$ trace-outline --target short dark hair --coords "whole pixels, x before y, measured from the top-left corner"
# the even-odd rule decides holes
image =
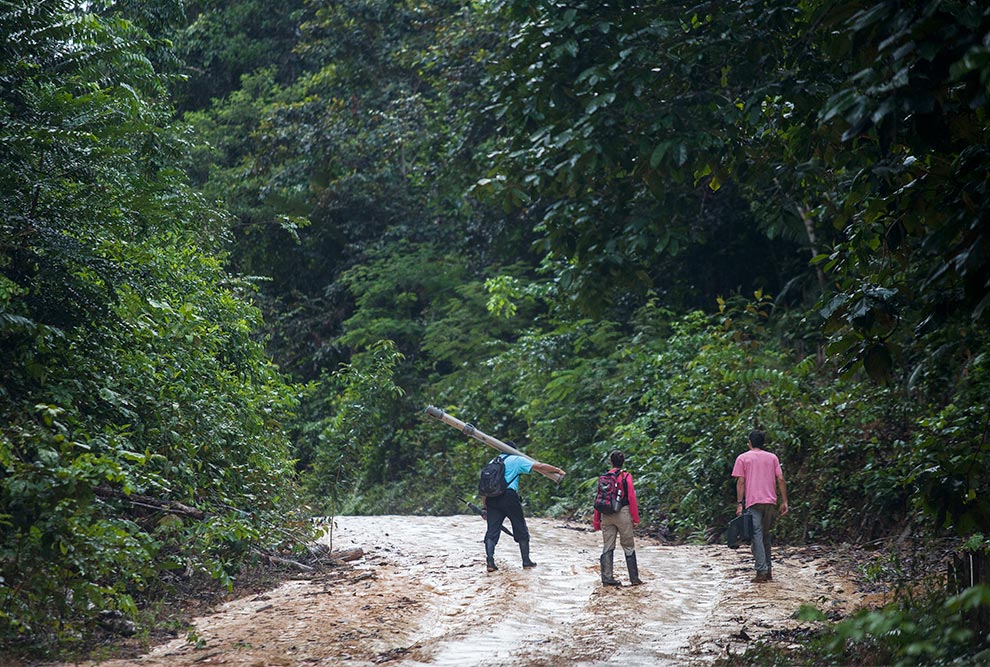
[[[613,450],[610,455],[610,460],[613,467],[620,468],[622,467],[625,458],[623,453],[619,450]]]
[[[762,448],[765,442],[765,432],[758,430],[753,430],[749,435],[749,440],[753,447]]]

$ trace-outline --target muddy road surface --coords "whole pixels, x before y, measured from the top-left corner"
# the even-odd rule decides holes
[[[642,538],[636,540],[642,586],[601,587],[598,565],[601,537],[586,525],[550,519],[529,518],[532,557],[539,567],[522,570],[517,545],[504,533],[496,551],[497,572],[486,572],[482,539],[485,525],[478,516],[444,517],[384,516],[337,518],[326,538],[334,550],[361,548],[365,555],[350,565],[307,580],[290,581],[267,593],[226,603],[209,616],[195,620],[195,630],[136,659],[102,662],[109,667],[142,666],[148,667],[361,665],[434,666],[706,665],[728,652],[739,653],[772,631],[802,626],[793,616],[802,603],[814,604],[825,612],[848,613],[858,605],[860,597],[823,548],[777,549],[772,583],[753,584],[752,558],[746,546],[734,551],[722,545],[666,545]],[[616,577],[627,584],[624,558],[616,557]]]

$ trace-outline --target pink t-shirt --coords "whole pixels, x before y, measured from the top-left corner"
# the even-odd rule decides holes
[[[745,507],[760,503],[768,503],[775,504],[777,500],[776,487],[776,479],[784,476],[777,456],[769,452],[758,449],[751,449],[737,457],[732,472],[732,477],[742,477],[745,481]]]

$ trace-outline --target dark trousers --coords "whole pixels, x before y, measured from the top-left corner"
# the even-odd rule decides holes
[[[485,536],[485,541],[497,544],[505,518],[509,518],[511,524],[514,540],[518,542],[529,542],[529,534],[519,497],[515,489],[509,489],[502,496],[486,498],[487,520],[487,530]]]

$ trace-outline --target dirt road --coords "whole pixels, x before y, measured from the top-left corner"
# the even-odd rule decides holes
[[[752,584],[751,556],[746,546],[734,552],[723,545],[669,546],[639,538],[637,550],[643,586],[603,589],[599,577],[600,535],[581,525],[543,519],[529,519],[535,569],[522,570],[516,545],[504,533],[495,557],[501,570],[488,574],[484,565],[482,520],[475,516],[433,517],[339,517],[327,538],[335,551],[359,546],[367,554],[350,568],[334,572],[321,579],[289,582],[266,594],[227,603],[214,614],[197,620],[194,634],[158,647],[140,659],[103,662],[110,667],[141,666],[199,667],[205,665],[261,666],[350,665],[442,666],[705,665],[729,651],[737,653],[768,632],[801,625],[791,617],[803,602],[842,613],[854,609],[859,599],[854,586],[833,569],[822,549],[778,549],[773,583]],[[622,557],[616,562],[617,577],[628,582]]]

